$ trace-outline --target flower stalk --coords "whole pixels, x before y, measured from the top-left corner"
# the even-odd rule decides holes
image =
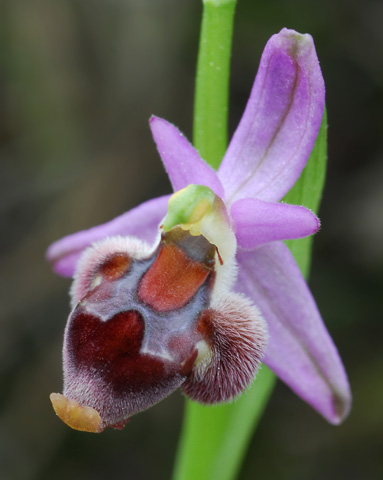
[[[193,134],[193,143],[200,153],[202,158],[214,168],[218,168],[225,152],[227,147],[227,136],[229,89],[230,63],[234,14],[236,4],[236,0],[204,0],[197,68],[195,93]]]

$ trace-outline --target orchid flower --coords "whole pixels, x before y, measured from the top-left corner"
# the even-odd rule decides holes
[[[155,403],[180,386],[189,397],[205,404],[231,400],[251,383],[262,360],[298,395],[332,423],[340,423],[350,411],[351,395],[344,368],[307,285],[292,255],[283,240],[301,238],[315,233],[321,226],[316,215],[304,207],[279,202],[297,180],[305,166],[318,133],[324,109],[324,84],[312,37],[284,29],[267,42],[247,105],[218,171],[211,168],[175,126],[158,117],[151,117],[150,127],[161,158],[176,194],[150,200],[107,223],[63,238],[50,246],[47,256],[57,274],[75,277],[71,292],[73,310],[67,325],[64,346],[64,395],[52,394],[51,399],[57,414],[72,427],[90,431],[100,431],[107,426],[122,427],[131,415]]]

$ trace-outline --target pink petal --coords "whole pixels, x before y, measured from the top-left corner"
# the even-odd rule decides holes
[[[174,191],[180,190],[190,184],[205,185],[212,189],[219,197],[224,198],[224,191],[221,183],[214,169],[203,161],[196,150],[176,127],[165,120],[158,117],[152,116],[150,123],[151,130],[161,158],[173,187]]]
[[[231,213],[238,244],[241,247],[245,249],[253,249],[261,245],[269,242],[278,240],[295,239],[311,235],[317,231],[320,225],[319,220],[314,213],[304,207],[279,203],[272,203],[254,199],[244,199],[236,201],[232,206]]]
[[[240,270],[237,288],[251,298],[260,309],[268,325],[270,338],[264,361],[296,394],[300,396],[327,419],[331,423],[338,424],[348,415],[351,403],[351,395],[346,374],[336,348],[324,325],[314,300],[300,271],[288,248],[281,242],[276,242],[261,247],[251,252],[240,251],[238,255]]]
[[[219,169],[219,176],[225,189],[229,204],[241,198],[254,197],[268,201],[279,201],[297,180],[307,161],[319,130],[324,108],[324,83],[311,35],[302,35],[292,30],[283,29],[280,33],[271,37],[264,50],[253,88],[244,113]]]
[[[164,196],[150,200],[106,223],[92,228],[69,235],[53,243],[48,249],[47,254],[47,258],[52,265],[56,273],[63,276],[69,277],[73,276],[76,265],[84,249],[94,242],[109,236],[124,235],[132,235],[153,244],[158,232],[158,227],[166,213],[169,196]]]

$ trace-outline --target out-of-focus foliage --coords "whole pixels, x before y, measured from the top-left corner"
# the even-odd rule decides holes
[[[61,337],[69,309],[67,297],[68,281],[54,276],[43,259],[46,246],[60,236],[107,220],[147,198],[170,191],[148,129],[148,118],[153,112],[177,124],[191,137],[193,89],[201,8],[199,0],[184,2],[172,0],[3,0],[0,18],[0,178],[2,234],[0,240],[1,284],[0,363],[0,478],[6,480],[85,479],[169,479],[181,420],[183,401],[177,394],[151,410],[134,418],[122,432],[107,431],[99,436],[69,431],[54,415],[47,395],[61,388]],[[240,118],[265,41],[284,26],[313,34],[326,83],[329,126],[329,161],[327,185],[320,215],[323,227],[315,240],[311,286],[349,373],[354,395],[354,409],[343,427],[332,428],[281,384],[277,386],[248,453],[240,478],[289,479],[378,479],[383,474],[379,449],[383,430],[381,375],[383,356],[379,339],[382,332],[382,300],[383,232],[381,220],[383,165],[383,147],[380,139],[383,83],[381,22],[382,4],[377,0],[265,1],[239,0],[234,33],[230,124],[234,127]]]

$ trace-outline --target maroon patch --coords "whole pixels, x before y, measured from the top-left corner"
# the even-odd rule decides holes
[[[109,320],[104,322],[92,315],[85,313],[74,314],[68,337],[68,349],[71,353],[75,366],[79,368],[86,368],[96,371],[99,376],[109,384],[117,394],[121,394],[128,390],[135,391],[151,387],[163,380],[165,373],[164,365],[162,361],[150,356],[140,354],[140,349],[144,333],[144,322],[142,317],[137,311],[131,310],[119,313]]]
[[[125,253],[116,253],[105,261],[99,268],[99,273],[106,277],[107,279],[112,280],[119,278],[126,273],[129,268],[131,261],[129,256]]]

